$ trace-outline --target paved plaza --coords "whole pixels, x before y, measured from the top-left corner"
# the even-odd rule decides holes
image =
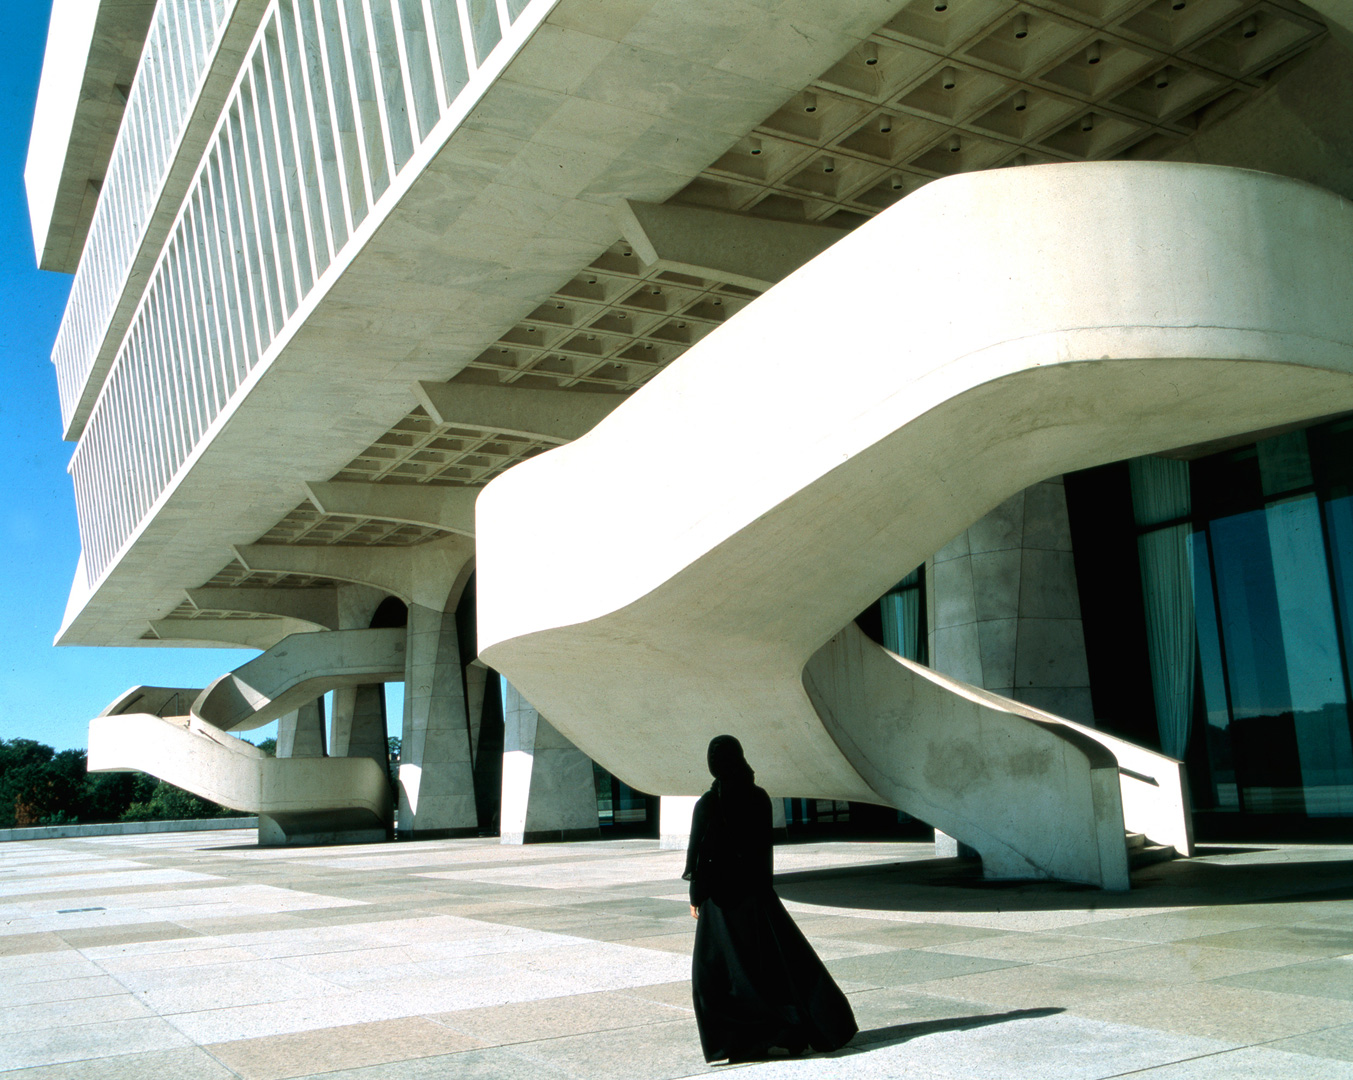
[[[1202,847],[1200,858],[1142,869],[1127,896],[1063,885],[985,885],[963,862],[934,859],[929,844],[880,842],[795,844],[777,848],[778,891],[852,1000],[862,1032],[834,1055],[739,1066],[706,1066],[699,1053],[688,979],[693,930],[679,876],[683,857],[646,839],[505,848],[493,840],[451,840],[341,848],[259,849],[241,831],[18,842],[0,846],[0,1071],[5,1080],[260,1080],[320,1076],[330,1080],[578,1078],[640,1080],[735,1072],[748,1080],[809,1077],[1026,1078],[1353,1078],[1353,848],[1264,844]]]

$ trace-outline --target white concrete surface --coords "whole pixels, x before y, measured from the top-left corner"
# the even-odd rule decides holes
[[[699,343],[581,440],[516,467],[489,485],[477,504],[479,643],[484,661],[506,674],[580,748],[636,788],[691,795],[704,788],[704,744],[720,730],[739,735],[762,783],[773,793],[891,802],[866,776],[892,766],[830,734],[801,684],[805,665],[853,616],[936,549],[1013,493],[1066,470],[1353,408],[1353,222],[1342,199],[1315,188],[1260,173],[1173,164],[1120,162],[1051,166],[954,176],[928,186],[848,236]],[[1070,877],[1113,884],[1119,875],[1092,857],[1123,822],[1085,821],[1086,807],[1113,804],[1118,788],[1098,780],[1100,750],[1063,727],[1059,753],[1083,756],[1081,793],[1051,820],[1099,838]],[[840,379],[818,377],[823,356],[839,357]],[[540,522],[550,522],[552,543],[536,543]],[[1013,845],[1026,858],[1035,845],[1028,835]]]

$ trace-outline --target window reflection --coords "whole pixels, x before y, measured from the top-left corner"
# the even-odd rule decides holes
[[[1353,468],[1353,424],[1345,424],[1285,434],[1244,449],[1192,462],[1194,520],[1193,574],[1204,749],[1211,776],[1211,801],[1215,810],[1353,817],[1353,753],[1349,709],[1350,597],[1353,593]]]

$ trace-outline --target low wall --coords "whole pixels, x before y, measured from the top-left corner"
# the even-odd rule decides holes
[[[258,819],[255,815],[223,818],[106,823],[100,824],[69,824],[24,828],[0,829],[0,842],[29,840],[192,831],[202,831],[258,828]]]

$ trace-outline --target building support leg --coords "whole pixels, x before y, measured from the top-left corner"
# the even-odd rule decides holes
[[[415,603],[409,606],[407,639],[405,696],[399,776],[399,831],[402,836],[421,838],[478,835],[478,823],[475,806],[470,742],[462,680],[460,652],[454,611],[443,612]]]
[[[387,724],[383,688],[383,684],[369,684],[356,687],[342,688],[334,692],[331,753],[336,757],[369,757],[385,767],[389,759]]]
[[[683,850],[689,845],[692,818],[697,796],[660,796],[659,812],[660,850]]]
[[[1054,477],[1022,491],[984,516],[938,552],[927,568],[930,666],[947,675],[1081,723],[1094,724],[1084,640],[1064,488],[1061,477]]]
[[[511,684],[503,679],[504,745],[501,814],[501,843],[508,844],[598,838],[599,832],[594,774],[591,760],[548,723]]]
[[[298,709],[281,717],[278,722],[278,733],[276,743],[276,756],[280,758],[327,757],[326,747],[323,698],[317,698]]]

